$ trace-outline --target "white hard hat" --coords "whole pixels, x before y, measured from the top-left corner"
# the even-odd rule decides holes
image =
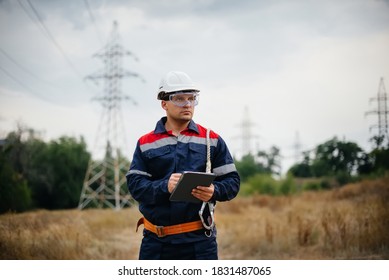
[[[199,92],[199,90],[194,84],[192,80],[186,73],[178,71],[169,71],[162,79],[159,86],[158,90],[158,94],[157,98],[160,100],[164,99],[164,97],[170,93],[176,92],[179,91],[192,91]]]

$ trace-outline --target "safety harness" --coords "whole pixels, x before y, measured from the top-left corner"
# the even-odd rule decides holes
[[[199,212],[200,220],[195,221],[191,222],[168,226],[158,226],[153,224],[143,217],[139,219],[137,223],[136,232],[137,232],[140,225],[144,224],[144,228],[154,233],[159,237],[164,237],[168,235],[171,235],[183,233],[190,232],[206,228],[205,234],[208,238],[211,236],[215,226],[214,213],[215,206],[213,202],[203,202],[201,208]],[[211,173],[211,163],[210,140],[210,131],[211,130],[207,129],[206,136],[207,155],[206,168],[206,173]],[[204,219],[204,212],[207,206],[209,211],[209,216]]]
[[[210,202],[203,202],[201,208],[199,212],[200,219],[205,229],[208,229],[205,233],[206,236],[209,237],[211,236],[215,225],[214,214],[214,210],[215,206],[214,203]],[[206,135],[207,155],[206,169],[206,173],[211,173],[211,164],[210,133],[210,129],[207,129]],[[208,220],[204,220],[204,211],[206,206],[208,206],[209,210],[209,215],[207,219]]]

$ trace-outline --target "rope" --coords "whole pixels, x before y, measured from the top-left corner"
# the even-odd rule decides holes
[[[214,211],[215,205],[211,202],[203,202],[202,205],[201,209],[199,212],[200,217],[204,227],[211,232],[205,233],[207,237],[211,237],[213,229],[215,224],[214,219]],[[210,138],[210,129],[207,129],[206,136],[207,154],[206,169],[206,173],[211,173],[211,157]],[[208,226],[204,221],[202,215],[204,210],[207,205],[208,205],[210,214],[211,224]]]
[[[210,129],[207,129],[206,137],[207,151],[207,158],[206,169],[206,173],[211,173],[211,167],[210,150]]]

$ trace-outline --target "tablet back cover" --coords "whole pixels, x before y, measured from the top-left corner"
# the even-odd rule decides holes
[[[198,186],[209,186],[213,181],[216,176],[214,173],[193,172],[185,171],[182,175],[175,188],[171,194],[170,199],[172,201],[183,201],[196,203],[203,202],[195,197],[191,194],[192,189]]]

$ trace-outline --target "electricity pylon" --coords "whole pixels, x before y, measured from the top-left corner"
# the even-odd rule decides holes
[[[137,73],[126,71],[122,68],[122,62],[124,55],[134,55],[123,48],[119,42],[118,25],[115,20],[110,39],[104,48],[94,56],[102,59],[105,66],[105,69],[85,78],[95,80],[104,79],[104,93],[102,97],[96,98],[102,105],[103,109],[96,139],[97,152],[103,151],[102,158],[103,159],[89,162],[83,185],[78,208],[82,209],[88,206],[101,207],[107,207],[118,210],[126,206],[131,206],[133,200],[127,191],[125,175],[128,169],[129,164],[120,153],[120,149],[123,145],[120,144],[119,137],[123,135],[123,125],[121,111],[121,102],[126,99],[132,99],[122,94],[121,89],[121,79],[127,76],[140,77]]]
[[[241,150],[242,156],[244,156],[250,154],[252,155],[258,152],[259,147],[258,142],[255,143],[256,147],[253,148],[252,144],[252,140],[257,138],[258,140],[259,136],[252,133],[252,127],[256,124],[252,122],[250,118],[249,110],[248,106],[244,106],[244,113],[242,121],[237,125],[241,128],[241,132],[239,136],[235,136],[234,138],[238,138],[241,139]]]
[[[365,113],[365,115],[372,114],[376,114],[378,117],[378,123],[375,125],[370,126],[370,131],[374,128],[378,128],[378,136],[377,141],[378,139],[377,146],[381,145],[384,140],[385,140],[389,141],[388,126],[388,115],[389,113],[387,105],[387,94],[386,92],[383,78],[381,77],[377,94],[377,96],[370,99],[370,103],[372,101],[377,101],[377,109]]]
[[[299,133],[300,132],[296,131],[295,136],[295,141],[293,145],[294,151],[294,160],[296,164],[298,163],[301,157],[301,145]]]

